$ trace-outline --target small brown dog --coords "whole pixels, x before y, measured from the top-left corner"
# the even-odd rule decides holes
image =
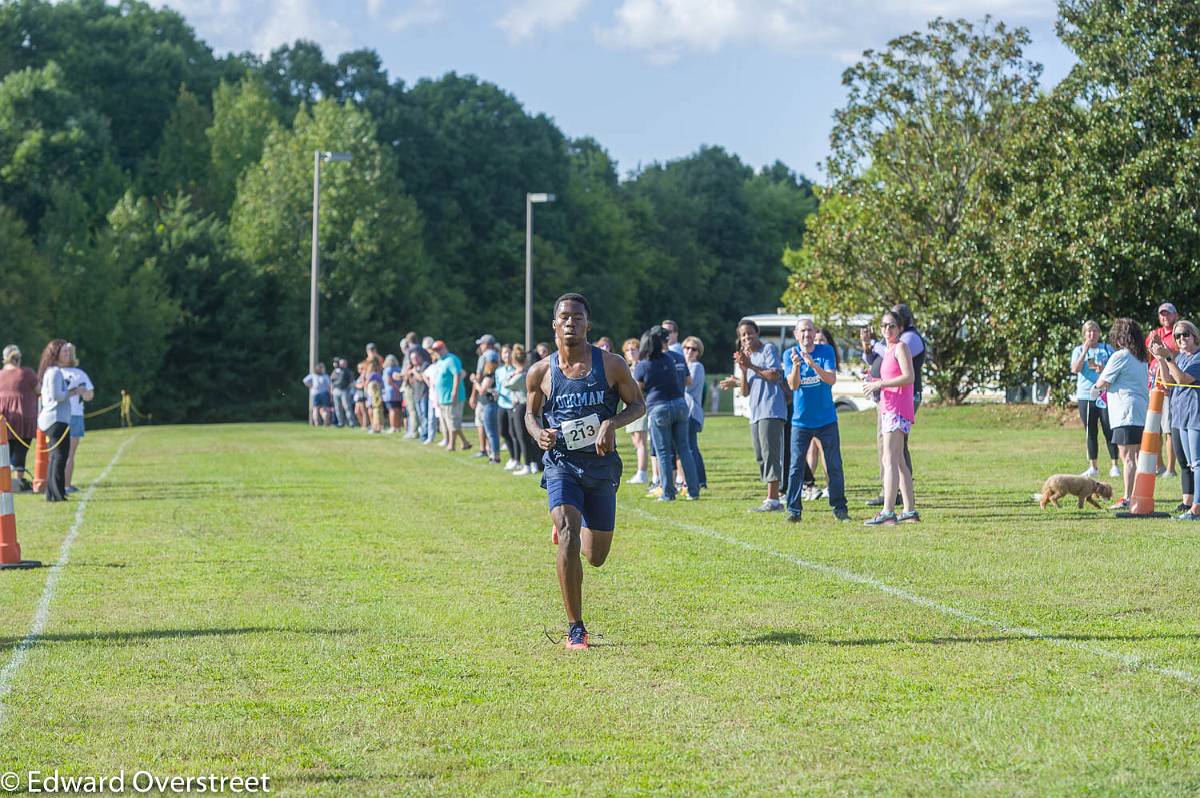
[[[1040,506],[1044,510],[1048,503],[1053,503],[1055,507],[1060,507],[1059,499],[1069,495],[1078,497],[1078,508],[1083,509],[1085,500],[1100,509],[1104,509],[1096,499],[1097,495],[1106,500],[1112,500],[1113,491],[1110,485],[1087,477],[1064,474],[1057,474],[1050,477],[1045,481],[1040,498]]]

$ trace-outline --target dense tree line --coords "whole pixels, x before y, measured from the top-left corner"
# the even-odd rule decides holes
[[[514,341],[523,335],[525,192],[552,191],[558,200],[538,208],[534,254],[538,338],[548,338],[549,303],[566,289],[582,289],[599,308],[595,334],[623,338],[668,315],[706,340],[712,364],[728,361],[735,322],[743,313],[774,310],[789,279],[780,255],[801,243],[806,216],[817,208],[812,184],[780,163],[756,172],[719,146],[622,176],[602,145],[591,138],[569,139],[547,116],[529,114],[511,94],[476,77],[451,74],[410,84],[390,78],[373,50],[350,51],[330,63],[317,45],[299,40],[262,58],[247,54],[217,57],[177,13],[136,2],[14,0],[0,4],[0,300],[0,337],[35,356],[49,336],[75,340],[104,402],[127,387],[158,420],[262,419],[302,412],[296,387],[306,365],[313,150],[349,150],[355,160],[322,170],[322,357],[356,353],[368,338],[391,350],[407,330],[437,334],[462,351],[483,330]]]
[[[828,169],[831,179],[802,246],[784,255],[792,273],[786,301],[794,307],[823,309],[829,316],[909,301],[929,335],[931,381],[943,398],[958,402],[980,386],[1051,383],[1060,402],[1070,397],[1069,355],[1088,317],[1106,326],[1116,317],[1130,316],[1149,326],[1161,301],[1174,301],[1186,317],[1200,315],[1200,146],[1200,5],[1188,0],[1060,0],[1057,33],[1079,60],[1065,80],[1049,91],[1036,92],[1040,68],[1022,57],[1029,34],[999,23],[934,20],[926,30],[898,38],[845,72],[849,99],[835,119]]]

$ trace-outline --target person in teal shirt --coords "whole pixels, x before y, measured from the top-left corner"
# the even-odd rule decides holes
[[[457,443],[461,440],[463,451],[472,448],[462,430],[463,408],[467,393],[461,359],[456,355],[449,352],[444,341],[435,341],[434,350],[438,354],[440,366],[437,377],[439,413],[446,425],[446,449],[455,452]]]

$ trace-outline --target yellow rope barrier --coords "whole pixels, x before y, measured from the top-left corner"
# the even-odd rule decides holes
[[[4,423],[11,435],[27,449],[35,449],[32,441],[28,442],[21,438],[8,422],[7,418],[4,418]],[[68,437],[70,430],[68,425],[68,428],[54,445],[40,451],[48,453],[58,447]]]
[[[109,412],[122,406],[123,400],[115,403],[105,408],[85,414],[83,418],[91,418]]]

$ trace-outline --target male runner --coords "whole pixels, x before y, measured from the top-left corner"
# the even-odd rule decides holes
[[[527,378],[528,404],[525,422],[530,434],[545,452],[542,485],[547,491],[552,522],[552,540],[558,545],[557,572],[568,622],[567,649],[588,649],[588,636],[582,617],[582,568],[580,551],[594,567],[602,566],[609,552],[615,527],[616,491],[620,483],[622,464],[615,447],[615,431],[641,417],[646,410],[643,397],[623,358],[590,345],[586,335],[591,328],[589,303],[582,295],[568,292],[555,302],[553,324],[557,350],[531,367]],[[627,406],[617,413],[618,400]]]

